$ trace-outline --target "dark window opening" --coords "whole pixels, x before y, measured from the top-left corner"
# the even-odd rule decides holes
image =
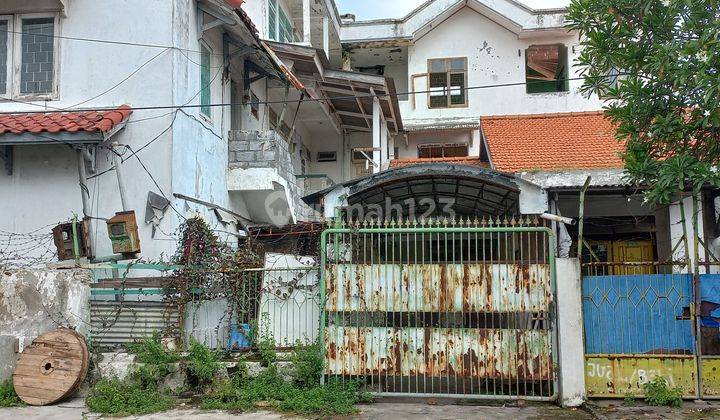
[[[318,152],[317,155],[317,162],[335,162],[337,158],[337,155],[335,151],[329,151],[325,152]]]
[[[448,143],[444,144],[434,143],[429,144],[418,145],[418,158],[434,158],[457,157],[467,157],[469,152],[467,144],[461,143]]]
[[[526,51],[526,89],[527,93],[566,92],[569,90],[568,77],[568,60],[567,47],[561,44],[556,44],[552,45],[538,45],[529,47]]]

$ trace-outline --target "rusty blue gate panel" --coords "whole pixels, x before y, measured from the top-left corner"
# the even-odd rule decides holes
[[[634,275],[587,276],[583,278],[583,310],[585,333],[585,354],[694,354],[693,326],[690,311],[693,300],[692,283],[692,276],[688,274],[642,274]]]
[[[704,398],[713,399],[720,398],[720,274],[706,274],[700,276],[699,281],[700,307],[698,308],[700,347],[700,362],[701,366],[700,373],[701,388]]]

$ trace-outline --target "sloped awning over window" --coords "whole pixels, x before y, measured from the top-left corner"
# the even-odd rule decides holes
[[[44,113],[20,113],[0,114],[0,145],[56,144],[61,143],[99,143],[107,139],[123,127],[133,110],[127,104],[115,108],[96,111],[63,111]]]
[[[4,14],[27,13],[37,13],[58,12],[65,13],[68,3],[72,0],[35,0],[31,1],[25,0],[2,0],[0,3],[0,15]]]

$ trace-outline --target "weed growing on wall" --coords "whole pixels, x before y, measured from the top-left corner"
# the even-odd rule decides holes
[[[0,383],[0,407],[16,407],[25,405],[16,394],[11,380],[7,380]]]
[[[167,303],[178,307],[179,311],[185,312],[186,307],[205,301],[221,299],[227,300],[228,307],[223,320],[234,319],[243,314],[254,315],[256,302],[248,297],[248,293],[253,290],[251,282],[254,278],[243,271],[248,268],[259,268],[264,264],[263,252],[248,238],[236,251],[221,241],[206,222],[197,216],[186,220],[180,227],[180,238],[171,263],[182,267],[174,272],[173,289],[167,289],[164,299]],[[182,328],[176,334],[181,336],[185,333]]]
[[[670,388],[665,378],[659,376],[651,381],[644,384],[643,386],[645,393],[645,399],[648,404],[654,406],[661,406],[680,407],[682,404],[682,390],[678,387]]]
[[[138,342],[130,344],[128,348],[130,352],[135,354],[137,359],[141,364],[135,371],[132,376],[142,388],[149,388],[156,389],[160,381],[169,374],[169,370],[168,365],[178,361],[178,355],[167,350],[160,340],[160,336],[157,333],[151,337],[146,338]]]
[[[220,357],[220,353],[212,350],[192,338],[187,358],[186,366],[188,377],[195,387],[199,387],[207,385],[211,383],[222,366],[219,361]]]

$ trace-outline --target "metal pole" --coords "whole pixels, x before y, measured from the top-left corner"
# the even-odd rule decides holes
[[[89,203],[89,191],[87,185],[87,179],[84,153],[82,149],[77,149],[76,152],[78,163],[78,171],[82,202],[84,216],[90,216]]]
[[[577,256],[580,260],[582,257],[582,253],[584,245],[584,213],[585,195],[588,188],[593,177],[588,176],[582,188],[580,193],[579,208],[578,237]]]
[[[699,210],[698,205],[698,198],[697,193],[693,190],[692,201],[692,211],[693,239],[694,248],[693,251],[693,283],[694,311],[700,311],[701,307],[701,290],[699,264],[699,237],[698,214]],[[695,323],[696,363],[697,368],[698,398],[703,399],[703,394],[702,354],[702,332],[701,328],[700,317],[696,316],[692,313]]]
[[[685,252],[685,258],[688,264],[688,272],[693,274],[693,265],[691,256],[689,250],[689,245],[687,231],[687,221],[685,213],[684,200],[684,196],[681,190],[680,195],[679,207],[681,216],[681,223],[683,230],[683,234],[682,239],[684,244]]]
[[[77,222],[78,222],[77,215],[74,215],[72,223],[73,243],[73,249],[76,266],[79,266],[80,255],[80,251],[78,235]]]
[[[126,189],[123,176],[122,175],[122,160],[120,155],[117,149],[121,146],[117,143],[113,143],[112,146],[113,157],[116,175],[117,177],[120,198],[123,211],[128,211],[129,207],[127,203],[127,196]]]

